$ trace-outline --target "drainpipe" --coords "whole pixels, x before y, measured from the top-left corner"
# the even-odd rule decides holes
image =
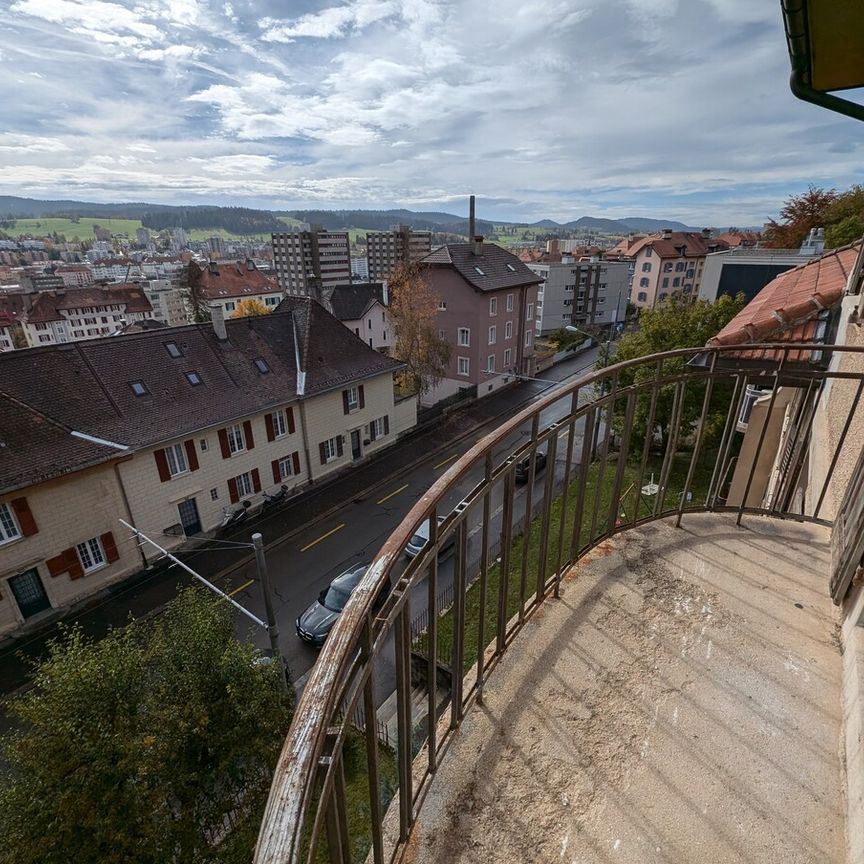
[[[310,483],[314,482],[311,455],[309,445],[309,441],[305,408],[305,402],[302,400],[298,400],[298,412],[300,416],[301,429],[303,441],[303,448],[308,470]]]
[[[125,515],[130,524],[135,524],[128,497],[119,468],[119,462],[115,462],[113,467],[120,490],[125,510]],[[151,566],[147,559],[141,544],[135,543],[145,569]]]

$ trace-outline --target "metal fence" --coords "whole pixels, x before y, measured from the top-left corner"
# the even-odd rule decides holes
[[[861,352],[847,347],[779,344],[675,351],[610,366],[555,389],[481,440],[426,492],[386,542],[333,629],[308,680],[277,767],[256,850],[256,864],[400,860],[439,760],[471,704],[482,703],[484,683],[529,617],[549,596],[557,596],[564,571],[599,543],[621,531],[661,518],[680,520],[691,512],[730,512],[740,520],[750,514],[830,524],[825,516],[826,494],[838,463],[857,460],[856,435],[850,435],[864,380],[858,372],[829,371],[829,361],[840,352]],[[825,406],[827,388],[854,392],[819,479],[808,457],[814,423]],[[367,718],[395,691],[397,736],[383,747],[375,724],[358,724],[365,731],[362,758],[344,753],[359,710]],[[423,552],[406,564],[402,551],[426,518],[431,538]],[[394,587],[384,609],[374,612],[374,601],[385,579]],[[462,500],[452,509],[443,506],[456,493]],[[535,453],[546,456],[541,474]]]

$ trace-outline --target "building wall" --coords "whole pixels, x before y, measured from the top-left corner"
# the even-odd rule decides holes
[[[144,288],[145,293],[153,308],[152,318],[163,322],[168,326],[180,326],[190,322],[190,311],[180,288],[174,285],[168,279],[154,280],[149,281]]]
[[[5,326],[0,326],[0,351],[5,351],[14,350],[15,346],[11,327]]]
[[[412,231],[404,225],[388,232],[368,232],[366,236],[367,244],[368,278],[373,281],[386,280],[394,267],[399,263],[419,260],[431,251],[431,231]]]
[[[389,351],[393,344],[392,328],[386,307],[376,302],[367,312],[363,319],[347,320],[342,322],[348,329],[376,350],[382,350]]]
[[[307,230],[272,234],[274,264],[280,288],[287,294],[313,296],[321,300],[333,286],[351,283],[350,243],[348,232],[336,232]]]
[[[255,300],[261,303],[270,311],[274,310],[279,304],[283,298],[282,294],[278,292],[268,292],[264,294],[244,294],[239,296],[215,297],[208,298],[207,302],[209,307],[212,308],[221,306],[226,319],[232,317],[236,311],[241,301],[246,300]]]
[[[142,561],[135,544],[127,540],[128,532],[117,520],[128,516],[113,465],[105,465],[69,475],[0,497],[2,504],[24,496],[38,530],[36,534],[4,543],[0,548],[0,634],[9,633],[25,622],[9,584],[10,579],[35,567],[52,607],[59,610],[140,569]],[[64,551],[92,538],[100,537],[111,532],[119,558],[75,579],[67,571],[51,576],[46,562]]]
[[[662,258],[652,251],[649,255],[649,247],[645,247],[636,255],[630,299],[638,308],[652,308],[659,302],[676,292],[692,297],[697,297],[704,266],[704,256],[682,256]],[[646,264],[652,268],[647,273],[644,269]],[[647,280],[647,285],[643,285],[642,279]],[[639,296],[645,294],[644,299]],[[678,285],[674,284],[677,278]]]

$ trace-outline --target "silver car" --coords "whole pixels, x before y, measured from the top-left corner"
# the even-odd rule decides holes
[[[429,541],[430,523],[427,518],[418,528],[417,532],[413,535],[405,549],[405,554],[407,558],[412,558],[419,554]],[[455,534],[452,534],[444,543],[439,552],[439,557],[443,557],[445,553],[451,551],[455,542]],[[444,517],[438,517],[438,522],[439,528],[444,521]]]

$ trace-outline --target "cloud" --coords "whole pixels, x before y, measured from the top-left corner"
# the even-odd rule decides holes
[[[290,20],[264,18],[259,23],[264,41],[290,43],[304,37],[310,37],[318,39],[328,39],[345,36],[350,32],[356,34],[372,24],[394,16],[398,10],[397,4],[388,0],[355,0],[355,2],[340,6],[331,7]]]

